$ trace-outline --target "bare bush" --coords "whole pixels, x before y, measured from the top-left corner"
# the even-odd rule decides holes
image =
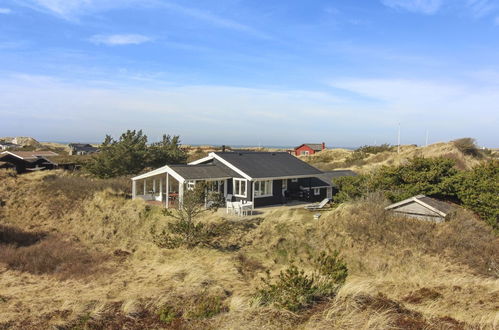
[[[29,233],[17,233],[15,239],[25,244],[0,244],[0,262],[5,263],[9,268],[34,274],[52,274],[56,275],[60,278],[81,277],[92,273],[98,264],[103,260],[102,257],[90,253],[76,243],[64,241],[55,235],[49,236],[38,242],[33,242],[35,235],[31,237]]]
[[[474,157],[478,157],[482,156],[482,155],[478,147],[477,147],[475,139],[471,138],[461,138],[453,141],[452,142],[454,145],[459,150],[463,153]]]

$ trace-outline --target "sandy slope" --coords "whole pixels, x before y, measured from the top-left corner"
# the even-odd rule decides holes
[[[168,250],[159,248],[152,243],[151,228],[164,226],[170,219],[162,214],[160,209],[147,207],[142,201],[130,201],[110,191],[96,193],[93,197],[77,203],[69,200],[52,185],[51,197],[40,193],[41,187],[51,181],[43,178],[54,173],[45,172],[15,177],[1,174],[0,198],[5,204],[0,213],[0,222],[29,231],[44,231],[84,247],[87,252],[106,256],[92,274],[61,279],[54,274],[36,275],[11,269],[0,262],[0,326],[27,329],[47,328],[52,325],[80,325],[88,323],[119,328],[127,324],[129,328],[163,327],[156,312],[161,306],[172,305],[184,311],[184,316],[199,307],[199,296],[213,295],[219,297],[227,308],[216,316],[205,318],[181,318],[179,328],[254,329],[300,328],[305,329],[342,329],[431,328],[462,329],[472,327],[491,329],[499,325],[499,270],[490,268],[499,264],[499,242],[486,226],[464,211],[452,221],[439,225],[389,217],[382,209],[384,201],[375,198],[324,212],[318,222],[308,211],[283,207],[273,208],[251,219],[227,218],[223,212],[205,215],[202,220],[207,223],[234,222],[235,227],[220,237],[220,242],[229,245],[238,245],[239,249],[228,251],[206,248]],[[346,284],[334,299],[325,301],[304,312],[296,314],[252,304],[254,294],[267,270],[274,276],[293,261],[303,269],[310,270],[310,257],[321,251],[328,251],[339,249],[348,263],[350,273]],[[114,251],[128,251],[130,255],[120,255]]]

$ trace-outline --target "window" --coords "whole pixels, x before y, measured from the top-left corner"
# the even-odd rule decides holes
[[[283,179],[282,182],[282,188],[283,190],[287,190],[288,184],[287,185],[288,181],[287,179]]]
[[[254,186],[255,188],[254,196],[257,197],[263,197],[272,196],[272,180],[268,180],[266,181],[256,181]]]
[[[195,182],[194,180],[190,180],[188,181],[187,182],[187,190],[194,190],[195,186]]]
[[[307,150],[302,150],[301,153],[301,155],[309,155],[309,151]]]
[[[233,185],[234,191],[233,191],[235,196],[240,197],[247,197],[247,181],[244,179],[239,179],[235,178],[233,182],[234,183]]]
[[[291,179],[291,182],[295,182],[294,183],[298,182],[298,179],[294,178],[296,179]]]
[[[314,195],[316,196],[320,195],[320,188],[314,188],[313,191],[314,191]]]

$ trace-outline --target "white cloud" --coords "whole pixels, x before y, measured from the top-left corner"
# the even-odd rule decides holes
[[[382,142],[395,143],[397,122],[401,122],[404,128],[404,143],[423,143],[426,128],[433,132],[432,139],[446,140],[470,135],[492,146],[496,142],[498,119],[499,85],[490,83],[479,85],[471,83],[440,82],[431,80],[377,79],[347,79],[332,81],[331,86],[351,91],[346,96],[344,92],[261,88],[250,88],[214,85],[166,85],[160,81],[129,85],[124,77],[120,84],[112,81],[98,82],[66,81],[52,77],[17,75],[0,78],[0,113],[6,120],[0,122],[0,132],[15,135],[44,133],[50,139],[56,139],[55,134],[61,134],[59,140],[76,139],[98,141],[107,133],[116,135],[129,128],[144,128],[150,137],[158,137],[164,132],[181,135],[185,142],[231,144],[270,144],[292,145],[304,140],[331,141],[335,145],[354,146],[372,142],[373,137]],[[360,99],[353,94],[365,96]]]
[[[12,12],[12,10],[8,8],[0,8],[0,14],[11,14]]]
[[[429,15],[434,14],[440,9],[443,3],[443,0],[380,0],[386,6],[397,9],[402,9],[410,11]]]
[[[143,43],[152,41],[152,38],[144,35],[136,34],[125,34],[103,35],[99,34],[92,36],[89,40],[93,43],[98,44],[102,44],[110,46],[129,45],[135,45]]]

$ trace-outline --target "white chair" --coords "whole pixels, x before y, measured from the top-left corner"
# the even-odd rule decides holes
[[[234,213],[239,216],[242,216],[243,214],[243,208],[241,203],[239,202],[234,202],[233,205],[234,209]]]
[[[244,215],[253,214],[252,211],[253,213],[253,204],[252,202],[248,202],[243,205],[243,211]]]
[[[226,212],[227,214],[232,213],[234,212],[234,208],[233,203],[234,202],[226,201]]]

